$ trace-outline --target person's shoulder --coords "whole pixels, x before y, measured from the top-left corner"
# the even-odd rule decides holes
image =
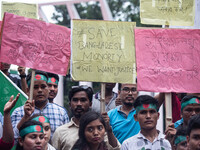
[[[125,140],[122,144],[123,145],[131,145],[129,144],[134,145],[136,143],[138,138],[137,139],[138,135],[138,134],[135,135]]]
[[[108,115],[111,115],[117,113],[121,105],[119,106],[118,106],[115,108],[108,111]]]
[[[63,107],[55,103],[49,103],[48,105],[56,109],[63,110],[61,111],[66,111],[67,113],[67,110]]]

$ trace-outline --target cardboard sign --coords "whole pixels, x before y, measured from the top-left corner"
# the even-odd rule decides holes
[[[4,19],[2,25],[3,30],[2,31],[2,36],[0,56],[0,62],[3,62],[20,66],[22,66],[53,73],[63,75],[65,76],[67,72],[67,69],[70,57],[70,29],[58,25],[47,23],[37,20],[23,17],[8,13],[5,13]]]
[[[141,23],[145,24],[162,25],[168,25],[187,26],[192,26],[194,25],[195,9],[195,0],[140,0],[140,11]]]
[[[135,29],[136,58],[137,62],[137,80],[138,90],[144,91],[163,92],[174,92],[199,93],[200,89],[200,43],[200,30],[196,29],[139,29]]]
[[[135,23],[131,22],[122,22],[106,21],[76,20],[72,20],[72,48],[71,71],[72,77],[74,80],[81,81],[106,82],[134,83],[135,83],[136,71],[135,59],[134,38],[134,31]]]
[[[14,3],[6,2],[2,2],[1,11],[1,18],[3,18],[4,12],[12,13],[16,15],[22,16],[30,18],[37,19],[38,13],[38,8],[37,4],[33,4],[21,3]]]

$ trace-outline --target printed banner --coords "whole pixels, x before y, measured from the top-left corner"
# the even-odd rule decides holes
[[[3,115],[4,114],[3,109],[4,111],[4,106],[9,100],[12,95],[14,95],[14,99],[16,97],[19,92],[20,94],[20,96],[15,106],[11,111],[11,114],[13,110],[18,107],[24,105],[26,101],[28,98],[26,94],[14,83],[1,71],[0,72],[0,96],[1,94],[0,99],[0,111]]]
[[[76,20],[72,20],[72,45],[71,74],[73,79],[79,81],[105,82],[109,82],[130,83],[135,83],[136,73],[135,57],[134,38],[134,31],[135,23],[131,22],[120,22],[108,21]]]
[[[135,31],[136,57],[137,63],[137,82],[138,90],[142,91],[163,92],[198,93],[200,92],[200,43],[200,29],[141,29],[137,28]]]
[[[195,11],[195,0],[140,0],[140,13],[141,23],[145,24],[162,25],[167,25],[186,26],[192,26],[194,25]]]
[[[3,2],[2,1],[1,8],[1,18],[3,18],[4,12],[6,12],[14,14],[20,16],[28,17],[29,18],[37,19],[38,13],[38,8],[37,4],[20,3],[19,3]]]
[[[0,56],[0,62],[3,62],[16,65],[44,71],[62,75],[66,75],[70,57],[70,29],[65,27],[53,24],[48,23],[34,19],[27,18],[8,13],[5,13],[4,19],[2,24],[3,24],[1,47]]]

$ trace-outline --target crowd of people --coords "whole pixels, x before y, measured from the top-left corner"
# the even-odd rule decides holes
[[[59,77],[58,75],[41,71],[36,71],[34,77],[33,100],[28,99],[24,105],[17,108],[10,114],[11,109],[15,106],[20,94],[15,97],[11,96],[9,101],[5,104],[3,112],[5,114],[0,114],[0,149],[5,150],[15,149],[18,150],[121,150],[196,150],[200,150],[200,99],[198,93],[192,94],[187,94],[181,99],[180,110],[182,118],[174,123],[170,124],[163,133],[156,128],[158,119],[160,115],[159,108],[164,101],[164,92],[154,97],[147,95],[138,95],[137,84],[118,84],[118,93],[112,92],[116,83],[106,83],[105,100],[105,112],[100,112],[100,102],[101,92],[94,93],[92,88],[85,85],[76,86],[72,86],[69,92],[68,98],[72,116],[69,117],[67,110],[54,102],[54,98],[56,97],[58,90]],[[26,76],[24,68],[20,66],[19,71],[21,80],[9,78],[14,82],[20,84],[18,85],[28,96],[30,90],[32,73],[30,73]],[[0,68],[9,77],[10,75],[8,72],[9,66]],[[2,62],[1,66],[5,65]]]

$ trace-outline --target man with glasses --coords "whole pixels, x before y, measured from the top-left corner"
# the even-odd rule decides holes
[[[110,119],[110,125],[112,126],[113,132],[115,136],[119,141],[121,143],[128,138],[133,136],[137,134],[140,130],[140,126],[139,123],[134,120],[134,117],[133,117],[136,112],[134,107],[133,104],[138,95],[136,84],[119,84],[118,88],[119,92],[118,90],[119,97],[122,103],[123,104],[119,106],[114,109],[109,111],[108,114],[108,115]]]
[[[52,143],[52,144],[56,149],[63,150],[70,150],[78,139],[79,138],[78,134],[80,117],[84,114],[89,111],[90,107],[92,106],[92,102],[93,92],[92,88],[85,85],[81,86],[74,86],[69,92],[69,101],[70,101],[69,105],[70,105],[73,116],[70,122],[57,128],[53,136]],[[109,144],[113,146],[114,148],[117,141],[111,129],[111,133],[107,133],[109,138]],[[109,123],[109,117],[106,115],[103,116],[107,116],[108,121]],[[116,143],[114,145],[110,144],[112,143]]]

